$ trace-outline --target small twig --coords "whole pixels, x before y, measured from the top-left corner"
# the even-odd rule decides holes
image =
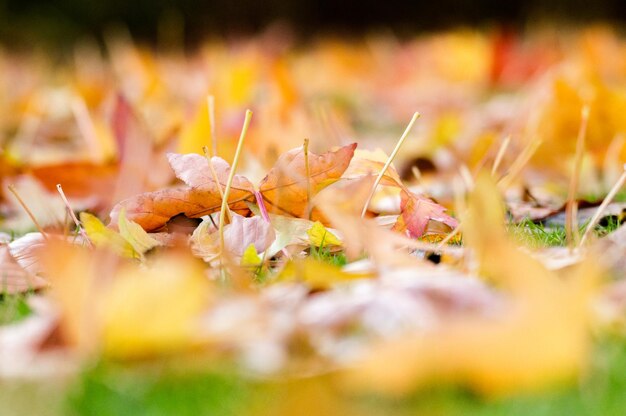
[[[66,205],[67,211],[75,224],[79,232],[83,238],[87,241],[89,245],[93,248],[93,244],[87,235],[82,225],[74,213],[63,191],[61,184],[57,184],[56,186],[59,193],[65,205]]]
[[[307,199],[306,210],[305,214],[307,219],[311,220],[311,197],[312,191],[311,193],[310,170],[308,153],[309,143],[309,138],[304,139],[303,147],[305,162],[306,189]]]
[[[582,166],[583,156],[585,148],[585,142],[589,116],[589,105],[584,105],[581,111],[581,121],[576,144],[576,149],[573,173],[569,184],[568,195],[566,206],[566,219],[565,226],[567,245],[571,248],[577,245],[580,241],[580,237],[578,229],[576,196],[578,188],[580,173]]]
[[[506,136],[498,150],[497,154],[492,166],[491,175],[495,176],[502,160],[507,150],[511,140],[511,136],[509,135],[510,136]]]
[[[39,223],[34,215],[20,196],[14,186],[13,184],[8,186],[9,191],[13,194],[19,203],[26,212],[37,229],[42,235],[45,239],[49,239],[43,228]]]
[[[393,161],[403,143],[408,136],[408,135],[416,121],[419,118],[420,114],[419,112],[415,112],[411,120],[407,126],[404,132],[398,141],[394,149],[382,169],[379,173],[372,187],[364,205],[361,214],[361,218],[365,217],[367,210],[377,188],[387,170]]]
[[[438,244],[438,248],[442,248],[443,247],[453,238],[460,232],[461,228],[461,224],[459,221],[459,224]]]
[[[499,187],[503,191],[507,189],[513,182],[514,180],[524,167],[530,160],[543,141],[539,138],[535,138],[525,147],[519,155],[514,161],[510,167],[509,172],[502,177],[498,182]]]
[[[246,110],[244,122],[240,137],[236,149],[233,161],[222,199],[219,221],[219,230],[220,252],[223,255],[225,251],[224,232],[224,225],[227,207],[228,205],[228,198],[230,194],[231,187],[241,153],[243,144],[252,116],[252,111]]]
[[[594,214],[586,228],[584,233],[580,242],[580,247],[584,244],[588,236],[598,222],[601,216],[607,207],[612,201],[615,196],[624,185],[626,182],[626,165],[623,166],[624,170],[618,180],[615,184],[611,189],[603,201]]]

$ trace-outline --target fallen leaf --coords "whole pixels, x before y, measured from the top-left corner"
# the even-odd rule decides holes
[[[257,216],[247,218],[233,213],[232,222],[224,228],[224,242],[227,250],[235,256],[239,257],[243,255],[245,250],[248,246],[253,245],[258,253],[264,252],[271,244],[275,238],[275,233],[270,223],[265,220],[261,217]]]
[[[11,294],[24,293],[41,289],[48,286],[48,283],[43,279],[32,274],[21,266],[12,256],[8,245],[2,244],[0,247],[0,294]]]
[[[198,218],[219,210],[221,206],[221,190],[225,188],[230,169],[229,164],[219,157],[214,157],[209,160],[215,171],[218,182],[214,180],[208,161],[205,157],[195,154],[180,155],[176,154],[168,154],[168,160],[177,177],[186,183],[188,187],[167,189],[141,194],[123,201],[116,205],[111,213],[111,223],[117,223],[120,210],[125,207],[128,219],[132,220],[149,232],[163,227],[172,217],[181,214],[191,218]],[[245,200],[252,197],[252,184],[243,176],[235,175],[231,189],[229,200],[230,209],[236,212],[249,212]]]
[[[401,192],[401,212],[396,223],[393,228],[395,231],[406,232],[411,238],[421,238],[427,231],[429,222],[432,221],[448,226],[436,233],[445,235],[458,226],[458,221],[445,213],[445,208],[429,199],[408,191]],[[430,232],[434,233],[436,228],[431,228]]]
[[[152,237],[138,224],[127,219],[124,209],[120,211],[118,224],[120,236],[126,240],[132,247],[137,254],[142,255],[155,247],[162,245],[162,243]]]
[[[262,253],[271,245],[275,238],[275,233],[270,223],[269,223],[260,216],[246,217],[233,213],[231,223],[224,227],[224,245],[229,254],[237,259],[241,258],[246,250],[250,245],[254,246],[257,253]],[[215,229],[211,230],[211,225],[210,221],[205,220],[194,232],[191,238],[193,250],[195,254],[209,261],[216,257],[220,252],[220,247],[219,234]]]
[[[174,216],[182,214],[188,217],[196,218],[207,215],[220,209],[222,200],[220,189],[225,188],[230,169],[229,165],[223,159],[216,157],[211,158],[211,163],[218,179],[216,183],[206,158],[196,154],[169,154],[168,158],[176,176],[189,186],[185,188],[176,188],[141,194],[123,201],[116,205],[111,213],[111,222],[116,224],[121,208],[126,208],[128,218],[142,226],[147,232],[161,228]],[[300,147],[283,154],[260,184],[260,190],[269,211],[304,218],[307,208],[307,183],[303,149]],[[345,146],[334,152],[329,152],[322,155],[309,154],[311,196],[341,177],[348,165],[356,144]],[[245,177],[235,174],[229,197],[229,206],[231,210],[243,214],[249,212],[246,201],[253,198],[253,186]],[[312,218],[321,218],[317,210],[313,209]]]
[[[257,251],[254,244],[250,244],[245,250],[241,258],[240,265],[244,267],[256,267],[258,266],[263,262]]]
[[[331,245],[334,246],[341,246],[342,242],[331,232],[325,228],[323,224],[317,221],[307,230],[307,234],[309,238],[309,242],[314,246],[323,248]]]
[[[84,212],[80,213],[80,220],[85,231],[90,241],[97,247],[110,249],[122,256],[132,258],[136,256],[136,252],[131,244],[119,234],[111,229],[106,227],[98,218],[91,214]]]
[[[195,260],[179,254],[173,254],[160,258],[147,268],[139,268],[135,265],[127,265],[116,274],[115,279],[103,294],[100,308],[104,354],[113,357],[126,359],[166,354],[190,348],[198,342],[199,326],[201,313],[208,305],[211,293],[210,285],[204,274],[203,269]]]
[[[302,147],[291,150],[281,155],[266,177],[262,181],[259,188],[267,207],[270,212],[301,218],[306,218],[307,210],[307,205],[311,203],[307,197],[307,181],[310,185],[310,197],[315,196],[320,190],[338,180],[347,168],[358,144],[354,143],[342,147],[335,151],[317,155],[309,152],[308,158],[309,170],[309,178],[306,174],[304,151]],[[316,220],[322,219],[320,212],[314,206],[309,219]]]
[[[373,277],[373,274],[363,273],[351,273],[343,271],[340,267],[335,266],[310,257],[302,259],[292,260],[285,266],[277,277],[277,281],[299,281],[305,283],[315,290],[324,290],[342,282]]]

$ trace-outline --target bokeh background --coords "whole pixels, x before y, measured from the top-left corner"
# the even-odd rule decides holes
[[[88,36],[98,38],[113,26],[128,28],[135,39],[150,43],[182,40],[189,48],[208,35],[253,34],[265,29],[270,25],[282,23],[291,27],[297,35],[305,38],[311,34],[342,33],[356,34],[378,30],[392,30],[398,35],[445,28],[461,25],[476,26],[504,25],[519,28],[545,21],[577,24],[608,20],[618,26],[626,22],[626,2],[619,0],[507,0],[445,0],[431,1],[329,0],[307,1],[272,0],[210,0],[206,1],[188,0],[106,0],[0,0],[0,42],[13,47],[53,46],[61,48],[79,37]]]

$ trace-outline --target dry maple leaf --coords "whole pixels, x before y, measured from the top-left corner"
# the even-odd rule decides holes
[[[397,231],[405,231],[411,238],[418,238],[423,236],[428,231],[427,228],[430,221],[435,221],[446,225],[451,228],[447,231],[450,231],[458,226],[458,221],[445,213],[446,209],[440,205],[427,198],[416,194],[407,190],[401,193],[401,213],[398,217],[393,229]]]
[[[207,159],[197,154],[169,154],[168,158],[175,174],[188,186],[145,193],[120,202],[111,213],[112,223],[116,223],[121,209],[126,208],[128,219],[139,224],[148,231],[155,230],[165,225],[172,217],[181,214],[194,219],[218,211],[222,203],[221,190],[225,187],[230,170],[228,163],[219,157],[210,158],[215,174],[209,168]],[[299,147],[283,154],[260,184],[260,190],[269,211],[282,213],[297,217],[305,217],[308,207],[307,177],[303,147]],[[310,196],[315,195],[318,191],[339,179],[350,162],[357,143],[320,155],[309,153],[309,176]],[[245,176],[235,175],[232,184],[228,202],[231,210],[241,214],[247,214],[249,209],[245,201],[254,198],[252,184]],[[311,218],[321,218],[320,214],[314,208]]]
[[[357,144],[353,143],[342,147],[335,151],[319,155],[309,153],[308,161],[309,167],[309,177],[306,176],[305,155],[302,147],[293,149],[280,156],[275,165],[261,183],[259,188],[269,211],[301,218],[305,216],[308,202],[307,191],[307,180],[309,183],[311,196],[339,179],[347,168],[354,154]],[[321,213],[313,207],[311,218],[316,220],[321,218]]]
[[[205,157],[195,154],[168,154],[168,160],[177,177],[188,186],[168,189],[141,194],[127,199],[116,205],[111,213],[112,222],[117,223],[121,209],[126,207],[127,217],[149,231],[158,229],[164,225],[173,217],[180,214],[190,217],[199,217],[219,210],[221,205],[221,191],[225,186],[230,170],[228,163],[219,157],[213,157],[210,161],[218,181],[214,180],[208,161]],[[253,186],[245,177],[235,174],[229,198],[230,209],[236,212],[246,213],[248,209],[245,200],[252,197]]]

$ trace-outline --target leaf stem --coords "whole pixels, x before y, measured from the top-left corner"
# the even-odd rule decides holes
[[[415,112],[411,120],[407,126],[404,132],[398,141],[394,149],[382,169],[379,173],[372,187],[364,205],[361,213],[361,217],[364,217],[375,192],[377,187],[378,186],[387,170],[393,161],[403,143],[406,139],[413,126],[420,115],[420,112]]]
[[[223,196],[219,219],[219,231],[220,253],[224,254],[224,225],[227,207],[232,183],[241,153],[243,144],[252,116],[252,111],[246,109],[246,112],[243,126],[229,174]]]

